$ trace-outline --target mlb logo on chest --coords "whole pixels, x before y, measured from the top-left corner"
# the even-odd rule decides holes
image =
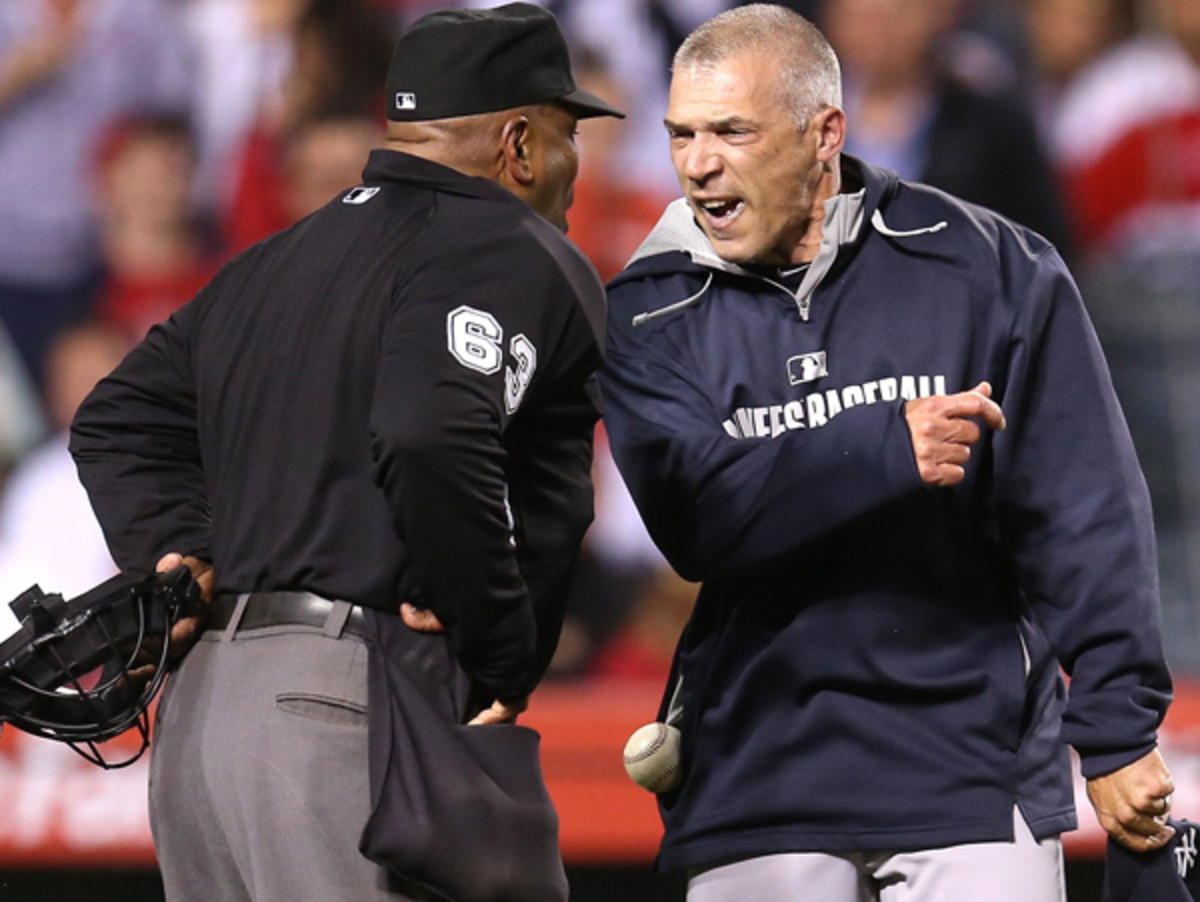
[[[828,375],[826,352],[822,350],[793,356],[787,360],[787,372],[790,385],[798,385],[814,381]]]

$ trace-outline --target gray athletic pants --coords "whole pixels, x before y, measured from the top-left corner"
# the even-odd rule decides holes
[[[1015,812],[1015,842],[975,843],[919,852],[852,854],[799,853],[770,855],[748,859],[702,871],[688,880],[687,902],[743,902],[768,899],[774,902],[983,902],[1062,902],[1066,900],[1061,841],[1056,837],[1036,842],[1019,813]]]
[[[432,899],[413,887],[406,887],[357,852],[358,839],[369,812],[366,715],[367,647],[357,636],[329,637],[319,628],[288,625],[237,633],[206,632],[168,681],[159,704],[152,746],[150,784],[151,827],[169,902],[299,902],[306,899],[357,902]]]

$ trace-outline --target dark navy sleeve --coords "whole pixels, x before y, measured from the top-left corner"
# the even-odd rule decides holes
[[[71,426],[70,449],[115,562],[123,569],[151,570],[163,554],[174,551],[210,560],[211,519],[197,429],[196,398],[184,333],[186,307],[164,323],[156,326],[110,375],[100,382],[81,406]]]
[[[732,438],[721,425],[725,417],[677,359],[660,331],[631,325],[628,315],[610,317],[605,364],[601,371],[605,421],[615,459],[652,538],[675,569],[687,579],[698,581],[767,562],[892,500],[922,489],[901,402],[852,408],[839,415],[839,430],[795,430],[773,439]],[[654,289],[633,280],[609,289],[612,309],[646,309],[636,297]]]
[[[1151,749],[1171,696],[1171,682],[1162,654],[1156,555],[1149,494],[1100,349],[1076,286],[1056,252],[1047,250],[1039,259],[1013,332],[1009,374],[1000,402],[1008,417],[1008,429],[994,437],[997,504],[1002,542],[1015,553],[1022,591],[1071,679],[1063,735],[1081,755],[1084,776],[1095,777],[1129,763]]]

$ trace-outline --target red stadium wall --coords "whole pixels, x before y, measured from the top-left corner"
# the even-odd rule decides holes
[[[540,689],[523,721],[541,731],[543,760],[548,784],[560,812],[563,855],[571,865],[649,864],[655,855],[660,829],[653,797],[627,780],[620,756],[626,737],[639,725],[654,718],[660,690],[656,685],[611,683],[547,687]],[[0,739],[0,869],[62,867],[153,868],[154,858],[146,811],[147,757],[123,770],[103,771],[72,753],[67,747],[5,728]],[[1163,749],[1174,772],[1176,784],[1175,811],[1182,816],[1200,820],[1200,684],[1181,683],[1164,730]],[[1081,829],[1064,838],[1068,856],[1095,857],[1103,852],[1103,835],[1085,800],[1081,781],[1077,784]],[[108,746],[137,747],[123,736]]]

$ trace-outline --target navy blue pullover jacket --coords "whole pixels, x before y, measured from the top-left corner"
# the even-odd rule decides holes
[[[681,642],[661,713],[682,728],[686,778],[681,788],[659,798],[666,831],[658,863],[669,870],[770,852],[902,850],[1011,838],[1014,802],[1039,838],[1075,827],[1068,745],[1077,748],[1087,777],[1111,771],[1152,750],[1172,690],[1161,650],[1155,551],[1148,494],[1101,353],[1073,281],[1053,247],[1037,235],[987,211],[843,156],[843,193],[827,202],[822,248],[797,291],[719,259],[683,201],[674,202],[628,268],[610,284],[609,338],[601,382],[615,458],[655,541],[682,576],[704,583]],[[969,390],[983,379],[991,383],[1009,426],[975,445],[964,482],[951,488],[926,488],[918,475],[903,406],[911,398]]]

